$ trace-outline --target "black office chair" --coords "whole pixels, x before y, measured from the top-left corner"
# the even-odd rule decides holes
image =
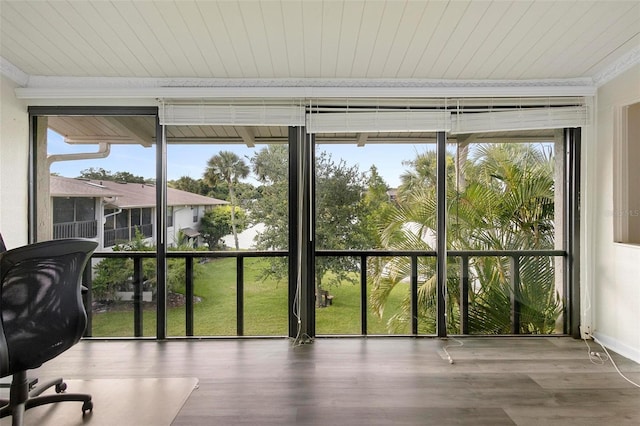
[[[63,393],[67,385],[60,379],[38,385],[31,391],[26,371],[36,368],[67,350],[79,341],[83,334],[86,324],[86,315],[81,296],[81,278],[86,265],[97,244],[92,241],[77,239],[63,239],[32,244],[0,253],[0,377],[12,375],[9,400],[0,400],[0,417],[12,416],[12,425],[22,425],[25,410],[45,404],[64,401],[81,401],[83,415],[94,407],[89,394]],[[55,386],[56,394],[39,395],[51,386]]]

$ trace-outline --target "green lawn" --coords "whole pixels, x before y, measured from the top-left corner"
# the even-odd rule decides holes
[[[233,336],[237,335],[236,324],[236,278],[234,258],[213,260],[203,265],[195,280],[195,294],[202,300],[194,305],[194,336]],[[269,265],[266,259],[246,258],[244,264],[244,336],[286,336],[288,327],[287,310],[287,283],[260,279],[261,271]],[[330,292],[334,296],[332,306],[316,309],[316,334],[360,334],[360,286],[346,283],[331,288]],[[133,312],[129,309],[93,314],[92,333],[94,337],[133,337]],[[386,324],[387,320],[397,312],[407,287],[399,286],[391,295],[382,319],[368,311],[368,334],[389,334]],[[185,307],[168,308],[167,317],[167,336],[185,336]],[[143,336],[156,336],[156,315],[154,307],[149,307],[143,314]]]

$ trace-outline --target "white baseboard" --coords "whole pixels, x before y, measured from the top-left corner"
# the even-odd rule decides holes
[[[616,339],[606,335],[599,332],[594,332],[593,335],[594,339],[596,340],[607,348],[619,354],[640,364],[640,348],[635,348],[628,345]]]

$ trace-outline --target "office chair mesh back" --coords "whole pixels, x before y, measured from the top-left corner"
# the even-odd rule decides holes
[[[86,252],[78,251],[55,254],[56,246],[48,246],[44,242],[41,253],[23,252],[19,249],[6,252],[0,263],[1,278],[0,309],[2,313],[2,328],[8,351],[8,362],[1,366],[2,377],[17,371],[36,368],[74,345],[82,337],[86,324],[86,315],[82,302],[80,288],[80,278],[87,259]]]

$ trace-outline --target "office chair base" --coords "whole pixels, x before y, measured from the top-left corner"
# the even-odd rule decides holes
[[[0,399],[0,418],[6,417],[12,415],[12,425],[21,425],[23,416],[25,411],[31,408],[47,404],[68,401],[74,401],[83,402],[82,407],[82,415],[85,416],[88,412],[92,412],[93,406],[92,398],[90,394],[70,393],[65,393],[67,386],[61,378],[49,381],[35,387],[29,393],[29,386],[24,372],[15,373],[11,386],[11,400]],[[56,394],[42,395],[43,392],[51,387],[55,387]]]

